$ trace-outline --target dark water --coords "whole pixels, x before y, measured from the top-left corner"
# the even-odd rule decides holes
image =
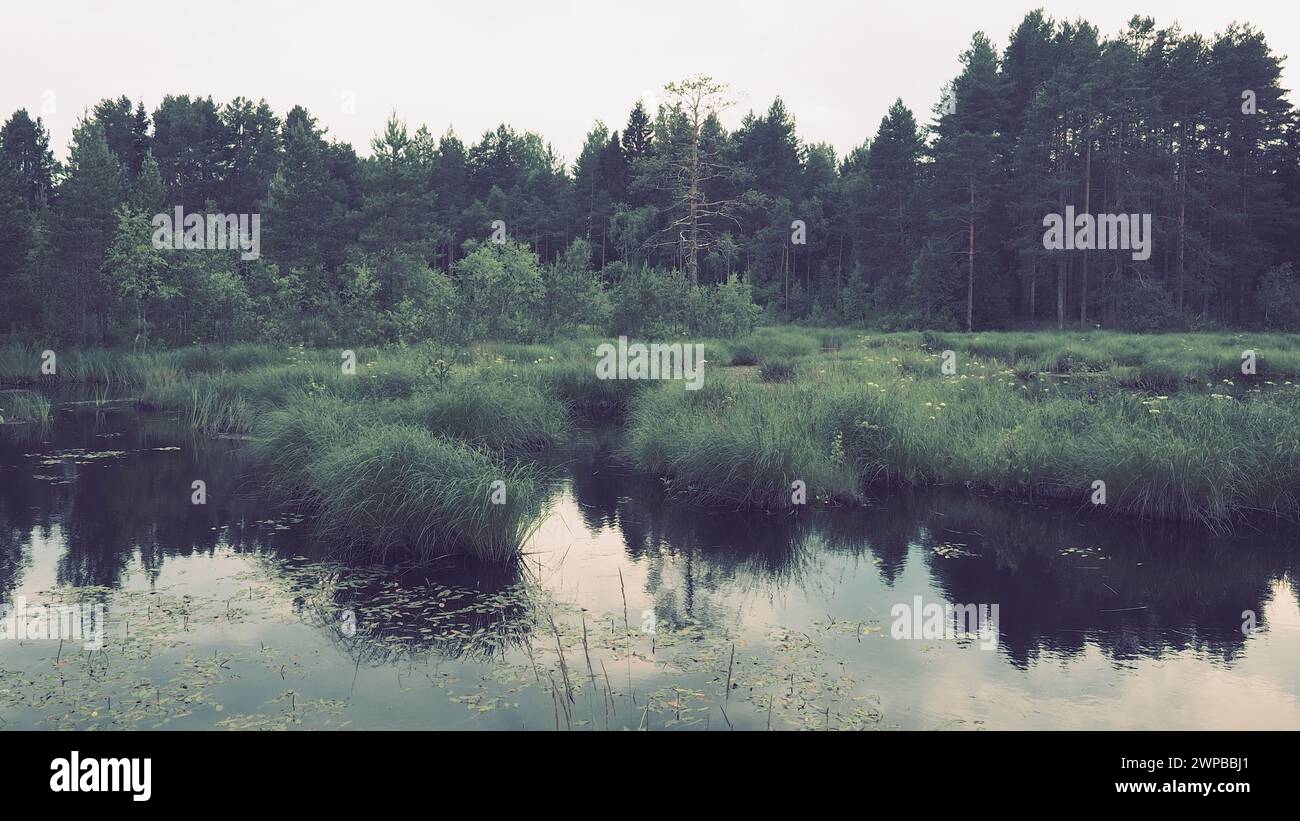
[[[1079,515],[1075,510],[939,490],[891,495],[866,510],[802,511],[798,516],[703,512],[665,499],[655,481],[629,474],[612,458],[618,431],[594,431],[547,459],[556,477],[551,508],[528,544],[522,567],[490,572],[469,567],[361,568],[332,564],[301,511],[266,503],[236,441],[198,437],[163,417],[94,404],[60,408],[48,429],[0,428],[0,602],[102,604],[108,625],[102,649],[50,639],[0,639],[0,728],[67,727],[637,728],[1277,728],[1300,729],[1300,549],[1294,529],[1270,525],[1222,539],[1196,529]],[[975,635],[894,638],[896,605],[923,604],[997,605],[996,619]],[[195,480],[206,482],[206,504],[191,503]],[[1255,629],[1243,631],[1243,611],[1255,613]]]

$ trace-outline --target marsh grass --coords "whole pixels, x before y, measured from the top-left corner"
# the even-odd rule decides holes
[[[590,357],[580,360],[570,359],[540,364],[528,370],[523,376],[533,386],[554,396],[579,418],[598,419],[623,416],[630,408],[638,395],[646,386],[646,382],[641,380],[600,379],[596,375],[594,351]]]
[[[674,488],[705,504],[779,507],[790,478],[804,478],[811,499],[842,499],[858,487],[934,484],[960,485],[1010,494],[1064,498],[1088,507],[1094,479],[1107,483],[1106,510],[1158,519],[1192,520],[1222,530],[1239,518],[1258,512],[1300,519],[1300,388],[1281,384],[1272,390],[1225,388],[1156,396],[1124,389],[1107,371],[1038,372],[1028,381],[1001,362],[959,355],[959,375],[941,376],[938,354],[905,347],[864,345],[842,357],[803,358],[794,382],[747,385],[733,378],[712,382],[695,397],[664,389],[647,396],[630,417],[627,454],[636,465],[667,477]],[[851,487],[843,476],[846,466],[858,484]]]
[[[484,380],[455,382],[444,389],[423,393],[407,404],[402,415],[406,419],[434,432],[497,450],[528,450],[557,444],[566,436],[569,429],[568,411],[563,403],[531,386]]]
[[[55,351],[55,374],[47,375],[42,373],[42,350],[30,345],[11,343],[0,346],[0,384],[25,385],[70,382],[102,384],[130,384],[138,378],[140,367],[146,356],[129,352],[101,349]]]
[[[822,346],[822,338],[820,334],[793,327],[763,327],[749,335],[726,343],[730,353],[730,364],[740,366],[759,365],[770,360],[809,356],[818,352]]]
[[[1025,377],[1040,372],[1059,373],[1118,372],[1124,386],[1169,392],[1226,380],[1259,384],[1300,380],[1300,339],[1294,335],[1271,333],[1203,334],[1164,334],[1142,335],[1106,331],[1072,332],[1041,331],[964,334],[922,333],[922,345],[931,352],[950,350],[1004,363]],[[1248,350],[1256,352],[1256,375],[1242,375],[1242,354]],[[885,345],[896,335],[876,337]]]
[[[558,443],[577,420],[611,417],[628,423],[624,455],[636,467],[663,478],[677,497],[718,506],[785,508],[795,479],[806,482],[810,501],[855,502],[870,487],[916,484],[957,485],[1019,495],[1060,497],[1087,505],[1094,479],[1107,482],[1107,510],[1161,519],[1187,519],[1222,528],[1256,511],[1300,519],[1300,337],[1284,334],[1124,334],[1111,332],[889,333],[777,326],[734,340],[700,339],[706,350],[704,389],[688,392],[681,383],[596,378],[598,336],[576,336],[543,344],[481,343],[452,350],[421,346],[357,350],[357,374],[342,374],[337,351],[251,345],[141,353],[93,351],[60,354],[58,379],[138,383],[144,406],[175,411],[199,430],[254,434],[251,450],[266,467],[267,478],[324,504],[320,458],[383,427],[386,445],[403,458],[425,453],[458,467],[510,464],[526,452]],[[39,371],[39,350],[12,344],[0,348],[0,379],[31,382]],[[378,497],[340,479],[329,483],[332,511],[350,510],[349,493],[378,505]],[[440,515],[468,524],[439,533],[443,542],[477,522],[448,507]],[[957,351],[957,374],[941,373],[941,351]],[[1241,354],[1256,351],[1257,374],[1241,374]],[[428,445],[392,432],[407,428],[444,444]],[[382,502],[403,511],[402,534],[412,521],[398,496]],[[479,456],[446,450],[450,440]],[[371,478],[395,494],[382,472]]]
[[[52,404],[47,397],[37,392],[28,390],[0,390],[0,424],[21,424],[33,423],[44,424],[49,422]]]
[[[790,508],[793,481],[805,481],[810,502],[816,497],[842,502],[858,499],[858,482],[849,465],[835,454],[832,432],[819,419],[799,412],[789,403],[810,401],[811,390],[777,391],[788,386],[758,385],[736,378],[720,377],[710,381],[699,391],[687,391],[680,385],[667,384],[647,391],[630,416],[624,454],[634,465],[665,477],[673,493],[698,503],[732,507]]]
[[[317,512],[318,535],[340,554],[383,560],[394,554],[412,555],[423,562],[445,555],[467,555],[484,562],[501,562],[515,557],[530,528],[535,525],[544,497],[539,470],[511,454],[557,443],[567,432],[565,405],[526,385],[465,381],[409,398],[361,398],[332,394],[302,395],[258,415],[248,453],[267,489]],[[490,504],[494,481],[504,482],[505,504]]]
[[[782,383],[791,381],[796,377],[797,366],[793,360],[772,360],[764,363],[760,369],[760,381],[767,383]]]
[[[408,425],[363,423],[353,408],[333,406],[334,414],[273,416],[281,426],[254,447],[254,455],[262,457],[270,481],[282,488],[293,488],[299,501],[315,510],[318,533],[338,554],[382,561],[395,555],[412,556],[422,561],[463,554],[491,564],[513,560],[539,518],[546,498],[544,484],[537,468],[522,462],[502,462],[466,443]],[[504,504],[493,504],[494,491],[504,490]]]
[[[418,380],[414,374],[401,368],[375,370],[359,368],[356,375],[344,374],[339,367],[309,362],[297,364],[267,366],[240,372],[220,371],[209,373],[185,374],[170,365],[157,365],[144,371],[141,380],[141,405],[152,409],[178,411],[191,426],[203,431],[245,433],[252,431],[260,412],[283,406],[303,397],[333,396],[358,400],[410,397]]]

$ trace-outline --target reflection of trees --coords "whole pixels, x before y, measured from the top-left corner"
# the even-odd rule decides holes
[[[62,413],[48,443],[35,446],[0,439],[0,464],[6,464],[0,498],[0,591],[9,592],[17,585],[26,547],[35,533],[60,534],[64,545],[55,571],[60,584],[115,587],[137,551],[146,573],[156,577],[167,557],[213,553],[219,545],[265,557],[268,563],[280,555],[324,559],[325,547],[309,536],[310,527],[295,525],[294,510],[276,510],[240,458],[238,443],[195,435],[165,418],[141,416],[129,411],[95,412]],[[521,567],[498,568],[444,563],[427,571],[366,568],[353,571],[339,564],[322,565],[334,574],[305,585],[306,576],[284,571],[300,616],[330,629],[333,639],[360,663],[377,663],[431,650],[451,657],[489,657],[522,640],[528,628],[525,603],[517,594]],[[38,451],[51,456],[65,451],[123,451],[122,455],[99,459],[71,453],[55,465],[35,465],[22,454]],[[349,637],[337,628],[340,615],[350,610],[358,615],[357,631]],[[207,505],[191,504],[192,484],[198,478],[206,483]],[[36,478],[58,474],[66,484]]]
[[[720,511],[693,508],[667,497],[658,481],[627,469],[616,457],[617,440],[604,435],[584,444],[568,462],[573,495],[590,532],[618,528],[628,557],[646,563],[648,593],[653,597],[657,624],[672,630],[692,622],[716,627],[727,617],[712,594],[718,590],[778,592],[808,573],[816,554],[804,544],[810,533],[801,516]]]
[[[10,519],[11,513],[5,499],[0,496],[0,602],[7,601],[11,592],[16,588],[22,564],[24,541],[23,536],[31,531],[30,527],[24,528]]]
[[[127,452],[121,456],[70,466],[76,472],[75,495],[65,513],[66,548],[59,569],[59,581],[66,584],[115,586],[133,553],[138,549],[145,571],[155,577],[166,554],[212,553],[218,543],[238,477],[238,464],[221,453],[229,444],[187,435],[173,425],[141,424],[118,429],[119,436],[103,441],[102,449]],[[196,479],[206,482],[208,504],[196,505],[191,502],[192,484]],[[153,450],[160,447],[180,447],[182,452]]]
[[[836,554],[870,556],[884,585],[893,587],[916,549],[936,587],[953,602],[999,604],[1003,647],[1014,664],[1029,665],[1043,653],[1076,654],[1091,642],[1115,660],[1191,649],[1231,661],[1242,648],[1241,611],[1261,613],[1275,580],[1300,577],[1295,528],[1282,525],[1219,539],[1191,527],[1080,515],[1070,507],[994,500],[951,489],[892,493],[867,509],[799,512],[796,516],[698,510],[665,497],[661,484],[617,463],[617,435],[598,430],[574,447],[542,458],[569,475],[571,491],[589,531],[619,529],[627,556],[644,564],[657,619],[667,630],[692,622],[718,627],[731,617],[722,604],[735,593],[772,596],[826,582],[821,568]],[[238,443],[195,436],[167,421],[116,410],[104,413],[60,413],[45,445],[0,436],[0,569],[0,596],[7,596],[19,582],[29,543],[37,534],[65,539],[56,577],[63,584],[116,586],[136,550],[147,573],[156,575],[169,555],[211,554],[220,543],[256,555],[322,557],[323,547],[269,506],[240,461]],[[366,570],[343,571],[325,582],[325,600],[305,581],[294,592],[304,617],[327,627],[349,654],[368,665],[427,650],[451,657],[492,655],[524,638],[528,630],[527,603],[513,592],[521,568],[494,577],[488,568],[465,565],[369,577]],[[34,469],[24,454],[70,448],[127,452],[107,460],[68,460]],[[338,614],[350,609],[359,614],[359,632],[350,638],[335,629]],[[191,482],[206,481],[208,505],[190,504]],[[972,556],[943,558],[943,544],[957,544]],[[439,596],[451,586],[477,592],[452,601]],[[66,485],[34,478],[33,473],[67,478]],[[180,452],[149,449],[180,446]]]
[[[585,525],[592,532],[611,527],[616,527],[619,519],[618,510],[622,487],[630,478],[627,471],[612,460],[611,455],[616,443],[616,432],[606,429],[598,429],[580,440],[574,447],[568,450],[568,471]]]
[[[1243,609],[1262,613],[1273,581],[1288,575],[1295,579],[1300,559],[1288,546],[1296,537],[1286,526],[1274,525],[1275,532],[1217,538],[1192,526],[1080,515],[1075,508],[992,499],[953,489],[912,490],[895,493],[864,509],[801,512],[798,516],[694,510],[666,498],[655,480],[619,469],[610,444],[599,443],[573,461],[573,491],[590,529],[620,527],[629,557],[648,562],[648,583],[660,622],[715,621],[721,592],[747,591],[763,585],[772,595],[793,583],[803,587],[826,552],[870,553],[884,584],[893,586],[913,549],[920,549],[934,583],[951,602],[999,604],[1003,645],[1014,664],[1026,665],[1043,652],[1075,654],[1091,641],[1115,659],[1192,649],[1230,660],[1245,646],[1240,629]]]
[[[1290,557],[1272,537],[1217,538],[1193,527],[1089,517],[1085,528],[1071,507],[1020,504],[946,492],[941,505],[945,517],[929,516],[919,542],[928,549],[942,542],[963,544],[978,557],[947,559],[927,549],[927,563],[936,582],[950,600],[965,603],[999,603],[1004,647],[1013,661],[1024,666],[1044,651],[1073,655],[1091,641],[1116,660],[1193,649],[1230,660],[1244,647],[1240,614],[1247,609],[1262,613],[1273,580],[1280,578]]]
[[[442,565],[435,568],[350,568],[340,564],[311,563],[287,566],[266,556],[262,563],[269,576],[286,585],[297,617],[324,630],[335,645],[361,665],[389,664],[431,653],[447,658],[487,661],[525,643],[532,625],[526,585],[521,582],[521,564],[492,569],[462,565]]]
[[[64,542],[56,577],[61,584],[116,586],[136,550],[147,573],[156,575],[166,554],[211,553],[220,541],[227,523],[244,511],[257,519],[252,502],[238,495],[240,464],[231,454],[233,443],[196,436],[166,419],[140,416],[128,409],[96,410],[92,408],[78,412],[60,411],[46,444],[31,444],[0,436],[0,462],[7,464],[0,500],[0,520],[6,531],[7,550],[21,552],[37,527],[48,534],[58,525]],[[191,504],[191,483],[198,478],[207,483],[208,505]],[[0,585],[9,590],[17,583],[13,573],[2,569],[6,560],[0,558]],[[65,454],[56,464],[41,465],[23,454],[38,453],[51,458]],[[109,451],[123,451],[122,455],[98,457]],[[156,448],[180,448],[161,452]],[[65,453],[75,449],[86,453]]]

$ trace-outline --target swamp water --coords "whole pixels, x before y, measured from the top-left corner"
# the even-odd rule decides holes
[[[802,511],[796,516],[699,511],[664,498],[657,482],[627,473],[613,458],[617,431],[592,431],[546,459],[555,477],[550,505],[515,569],[356,567],[331,562],[313,539],[309,516],[265,501],[236,441],[197,436],[166,417],[93,403],[57,406],[50,426],[0,427],[0,604],[103,606],[104,646],[89,650],[82,641],[0,638],[0,728],[699,729],[1300,728],[1300,537],[1291,526],[1272,524],[1220,538],[1195,528],[1080,515],[1074,508],[1011,501],[946,490],[890,494],[864,510]],[[916,607],[951,604],[997,605],[980,634],[936,635]],[[206,505],[191,504],[193,481],[206,482]],[[1243,631],[1244,611],[1254,613],[1254,629]]]

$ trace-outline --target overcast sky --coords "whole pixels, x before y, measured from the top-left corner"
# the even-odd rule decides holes
[[[733,127],[747,109],[764,110],[776,95],[783,96],[805,141],[832,143],[841,155],[873,134],[889,104],[899,96],[926,122],[944,84],[958,72],[958,56],[977,29],[986,32],[1000,49],[1032,3],[1028,0],[885,0],[880,2],[649,0],[641,2],[562,0],[455,2],[229,0],[210,3],[67,0],[38,3],[0,0],[0,118],[23,106],[50,126],[56,155],[63,159],[76,118],[101,98],[126,94],[152,111],[166,93],[212,96],[220,103],[239,95],[267,100],[280,116],[295,104],[305,105],[332,134],[368,154],[370,140],[393,110],[413,128],[422,122],[439,135],[450,125],[469,143],[500,122],[540,133],[570,163],[596,118],[620,130],[635,99],[653,95],[668,81],[701,71],[731,84],[740,102],[724,121]],[[1250,22],[1263,31],[1276,54],[1300,53],[1300,3],[1295,0],[1092,0],[1039,3],[1056,19],[1084,17],[1107,34],[1119,31],[1135,12],[1209,36],[1234,20]],[[1290,88],[1297,74],[1284,66],[1283,85]]]

